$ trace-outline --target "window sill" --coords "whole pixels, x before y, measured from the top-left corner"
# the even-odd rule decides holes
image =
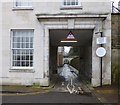
[[[25,68],[21,67],[14,67],[12,68],[11,68],[9,72],[19,72],[30,73],[34,73],[35,71],[33,67],[23,67]]]
[[[33,8],[31,7],[13,7],[12,9],[13,11],[18,10],[33,10]]]
[[[84,7],[80,6],[61,6],[60,8],[61,10],[65,10],[78,9],[82,9]]]

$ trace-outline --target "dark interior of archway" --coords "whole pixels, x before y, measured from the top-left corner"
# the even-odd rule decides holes
[[[73,55],[75,56],[76,51],[77,49],[77,54],[75,59],[71,60],[70,64],[74,67],[79,70],[79,74],[84,78],[85,78],[90,81],[92,76],[92,40],[93,30],[85,29],[82,30],[78,29],[73,30],[72,28],[72,30],[66,29],[52,29],[50,30],[49,31],[49,44],[50,52],[49,61],[50,77],[54,77],[52,76],[57,73],[58,63],[57,65],[58,53],[58,47],[61,46],[72,46],[75,51],[74,51]],[[62,43],[59,41],[66,39],[67,36],[70,31],[74,34],[74,37],[79,41],[76,43]]]

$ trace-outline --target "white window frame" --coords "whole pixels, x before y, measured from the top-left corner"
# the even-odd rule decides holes
[[[27,9],[33,10],[33,5],[32,0],[18,0],[14,0],[14,5],[13,3],[14,7],[13,5],[13,10],[18,9],[24,9],[22,10]],[[24,4],[25,1],[29,4],[32,4],[30,5],[21,5]],[[22,4],[17,6],[17,1],[18,3],[20,1],[21,3],[19,4]]]
[[[33,70],[34,66],[34,29],[11,29],[11,38],[10,36],[11,40],[11,43],[10,41],[11,45],[11,50],[10,48],[11,52],[11,70]],[[33,41],[32,44],[33,42],[33,47],[31,48],[13,48],[13,32],[16,31],[23,31],[27,30],[30,31],[28,30],[33,31]],[[13,60],[14,62],[13,57],[13,50],[33,50],[32,56],[32,60],[33,64],[32,66],[13,66]],[[29,56],[30,58],[30,53]],[[22,42],[21,41],[21,43],[22,43]],[[25,43],[26,43],[26,42],[25,41]],[[30,45],[29,44],[29,46],[30,46]],[[27,60],[26,59],[26,61],[27,61]],[[30,60],[29,61],[30,63]]]
[[[66,1],[67,4],[67,0],[63,0],[62,0],[62,4],[61,9],[64,8],[62,9],[67,8],[65,9],[69,8],[67,9],[71,8],[70,9],[74,8],[77,9],[78,7],[78,9],[82,8],[81,4],[81,0],[77,0],[78,1],[78,5],[64,5],[64,2]],[[71,0],[70,0],[71,2],[70,3],[73,1]],[[76,0],[75,0],[75,1],[76,1]]]

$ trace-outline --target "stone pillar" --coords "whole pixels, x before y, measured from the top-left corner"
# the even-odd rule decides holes
[[[95,27],[93,35],[92,48],[92,85],[96,87],[96,86],[100,86],[100,81],[101,77],[100,76],[101,74],[100,69],[101,71],[100,62],[101,64],[100,59],[100,58],[96,56],[96,50],[99,46],[100,48],[100,45],[97,45],[96,42],[97,37],[100,37],[101,35],[99,32],[102,32],[102,35],[102,36],[107,38],[107,43],[105,44],[103,44],[103,46],[106,50],[107,53],[106,54],[102,59],[102,85],[106,85],[111,84],[111,15],[109,14],[106,18],[106,19],[102,21],[102,28],[99,27],[101,26],[99,22],[98,27],[96,24],[96,29]]]
[[[2,83],[2,3],[0,3],[0,17],[1,15],[0,21],[1,25],[0,23],[0,34],[1,32],[0,41],[0,86]],[[0,90],[1,90],[1,89],[0,88]],[[1,102],[2,102],[2,101],[1,100]]]
[[[46,27],[44,30],[44,34],[43,41],[44,39],[43,49],[44,47],[43,52],[43,79],[41,79],[40,84],[42,86],[49,86],[49,31]]]
[[[103,85],[104,85],[108,84],[106,85],[111,84],[111,14],[109,14],[105,20],[103,22],[103,36],[107,38],[107,43],[102,46],[106,49],[107,54],[106,52],[106,54],[103,58],[103,63],[102,61],[103,69],[103,76],[102,74],[103,80]]]
[[[93,34],[92,45],[92,78],[91,82],[92,86],[94,86],[95,87],[100,85],[100,58],[96,56],[96,49],[100,46],[96,44],[96,40],[99,36],[100,38],[100,33],[98,33],[99,31],[99,26],[97,25],[94,30]]]

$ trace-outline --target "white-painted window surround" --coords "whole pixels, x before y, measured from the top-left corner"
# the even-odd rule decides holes
[[[15,5],[17,7],[32,7],[32,3],[31,0],[16,0]]]
[[[62,9],[67,8],[65,9],[69,8],[67,9],[72,8],[81,8],[81,2],[80,1],[82,0],[63,0],[62,5],[61,9],[62,7]]]
[[[32,67],[33,67],[33,54],[34,50],[33,48],[33,44],[34,30],[30,29],[31,30],[27,29],[26,30],[24,29],[15,30],[17,29],[13,30],[11,30],[11,62],[12,68],[20,68],[18,69],[22,68],[25,69],[23,68],[28,68],[28,69]]]
[[[20,10],[18,9],[23,10],[21,9],[26,10],[24,9],[28,10],[31,9],[29,10],[33,10],[32,0],[14,0],[14,3],[13,10]]]
[[[64,6],[74,6],[79,5],[78,0],[64,0]]]

